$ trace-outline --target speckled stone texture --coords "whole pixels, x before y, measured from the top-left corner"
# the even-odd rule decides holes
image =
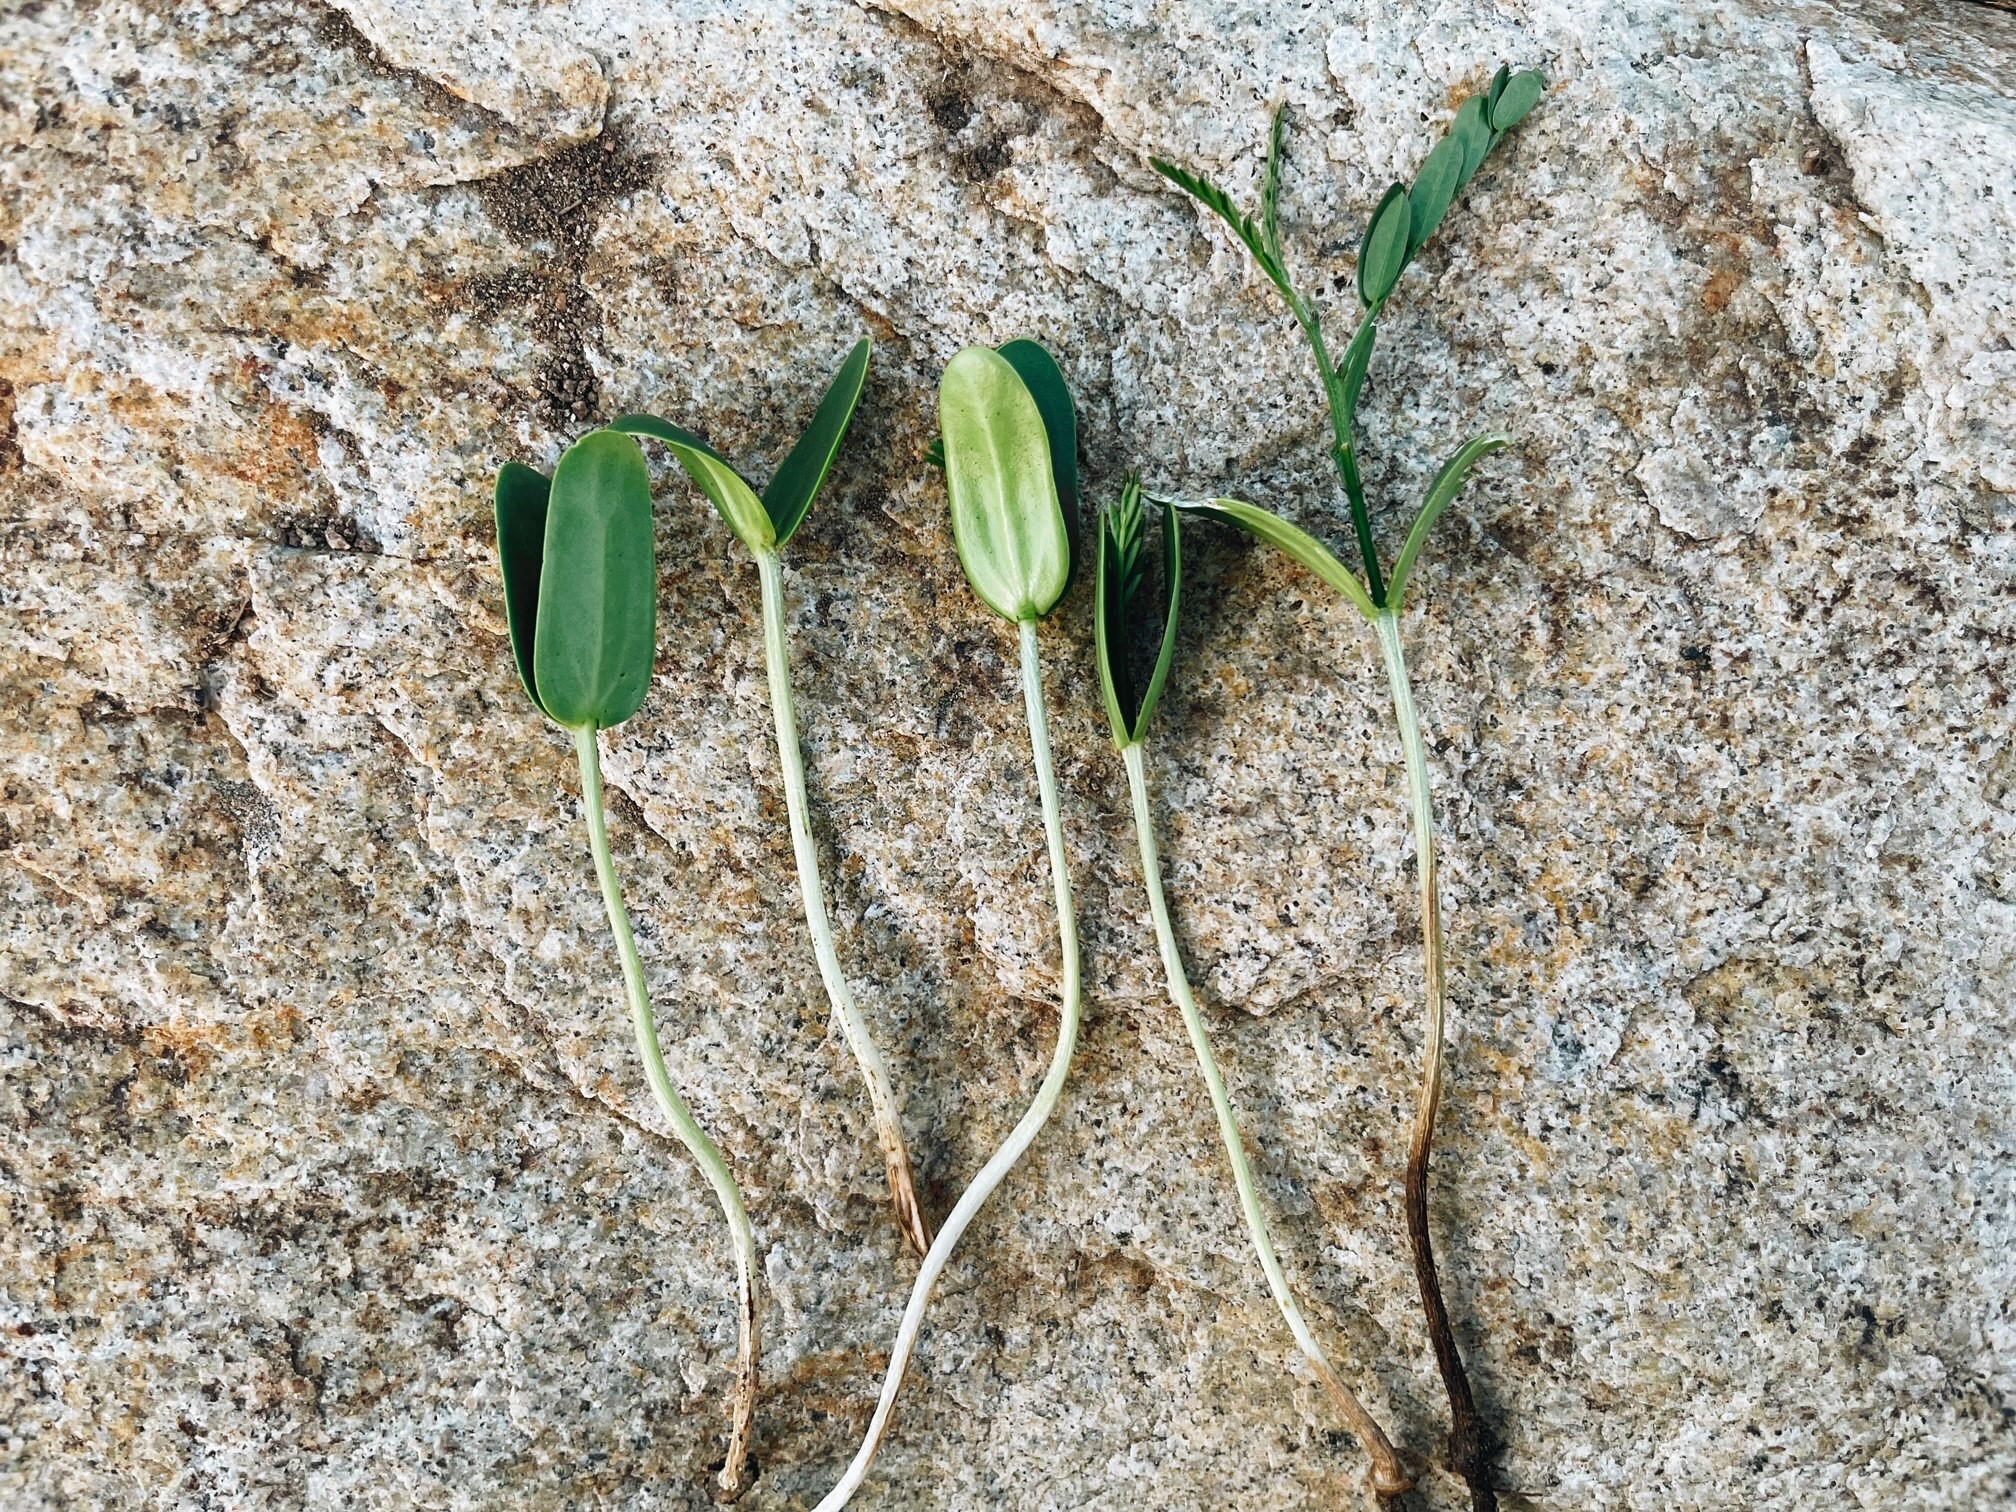
[[[926,451],[937,370],[966,342],[1040,336],[1078,387],[1091,497],[1137,464],[1164,491],[1236,491],[1342,541],[1315,382],[1290,326],[1227,237],[1147,170],[1159,152],[1253,192],[1269,106],[1292,110],[1286,240],[1307,286],[1346,289],[1365,213],[1500,60],[1546,69],[1556,88],[1475,182],[1395,298],[1362,412],[1389,551],[1439,458],[1485,425],[1517,435],[1440,526],[1406,629],[1441,799],[1455,1041],[1435,1210],[1452,1305],[1503,1448],[1509,1509],[1989,1509],[2016,1505],[2016,599],[2016,14],[1963,1],[1411,0],[1377,8],[1190,0],[874,0],[861,4],[43,2],[0,18],[0,1506],[55,1508],[703,1508],[734,1356],[726,1238],[707,1189],[649,1102],[588,863],[571,752],[517,689],[505,641],[486,491],[505,457],[545,464],[596,418],[646,406],[695,424],[766,477],[857,335],[879,341],[863,414],[787,569],[801,716],[842,953],[893,1066],[929,1203],[940,1215],[1020,1111],[1053,1041],[1058,964],[1010,635],[964,588]],[[1118,764],[1098,708],[1084,581],[1042,635],[1086,947],[1089,1026],[1065,1105],[952,1265],[865,1509],[1359,1507],[1365,1461],[1293,1355],[1251,1259],[1181,1025],[1161,993]],[[1174,904],[1292,1271],[1341,1368],[1427,1464],[1414,1512],[1460,1505],[1405,1252],[1398,1183],[1421,1035],[1411,849],[1375,645],[1348,608],[1270,553],[1198,531],[1190,619],[1150,760]],[[605,746],[617,847],[674,1071],[746,1183],[767,1277],[758,1512],[811,1506],[864,1427],[909,1279],[865,1105],[802,933],[763,687],[753,568],[684,480],[660,474],[661,652],[652,698]]]

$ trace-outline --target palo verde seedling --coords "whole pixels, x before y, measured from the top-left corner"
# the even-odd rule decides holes
[[[499,554],[511,643],[523,685],[537,708],[573,735],[579,763],[591,851],[622,970],[639,1050],[653,1094],[678,1136],[708,1178],[730,1229],[738,1269],[738,1363],[729,1443],[718,1479],[720,1499],[732,1501],[745,1490],[758,1380],[759,1335],[754,1236],[740,1191],[719,1148],[700,1126],[672,1081],[659,1047],[653,1011],[608,842],[597,735],[634,715],[648,690],[655,654],[656,572],[649,473],[636,442],[612,430],[598,430],[567,449],[550,481],[533,469],[507,462],[494,490]]]
[[[1001,348],[969,347],[953,358],[941,380],[939,403],[943,463],[957,550],[969,583],[985,605],[1018,628],[1023,691],[1046,836],[1061,945],[1062,994],[1058,1040],[1047,1074],[1024,1115],[958,1200],[925,1257],[902,1318],[880,1397],[864,1441],[838,1485],[819,1503],[817,1512],[839,1512],[859,1489],[882,1441],[936,1283],[967,1227],[1035,1139],[1063,1095],[1082,1017],[1077,936],[1038,655],[1037,623],[1063,599],[1072,575],[1072,536],[1065,511],[1076,506],[1076,430],[1071,396],[1052,357],[1034,342],[1016,341]]]
[[[829,386],[811,422],[759,498],[733,467],[700,438],[654,415],[626,414],[610,428],[663,442],[758,563],[766,663],[775,734],[803,908],[825,990],[866,1086],[897,1218],[905,1237],[920,1256],[929,1250],[931,1234],[917,1194],[898,1107],[883,1058],[857,1006],[840,964],[825,901],[813,835],[790,674],[780,553],[810,511],[848,429],[866,381],[872,344],[865,338],[854,347]]]
[[[1181,607],[1182,552],[1179,514],[1166,508],[1161,511],[1161,614],[1158,620],[1150,591],[1146,545],[1148,520],[1137,478],[1128,478],[1119,505],[1101,512],[1096,563],[1095,646],[1106,713],[1126,770],[1146,891],[1169,992],[1181,1015],[1212,1104],[1249,1232],[1270,1290],[1298,1347],[1372,1458],[1374,1488],[1385,1497],[1404,1493],[1413,1483],[1383,1430],[1336,1374],[1302,1314],[1276,1254],[1237,1120],[1201,1014],[1189,983],[1165,897],[1147,783],[1145,756],[1147,731],[1171,670]]]
[[[1493,1440],[1477,1409],[1442,1298],[1428,1223],[1427,1182],[1444,1062],[1444,969],[1432,806],[1422,734],[1407,675],[1399,624],[1405,590],[1435,521],[1456,495],[1478,458],[1508,443],[1506,437],[1488,433],[1463,444],[1435,477],[1389,575],[1382,568],[1357,460],[1354,418],[1376,339],[1378,319],[1406,267],[1433,235],[1453,201],[1493,147],[1537,104],[1546,86],[1541,74],[1500,68],[1486,91],[1464,102],[1445,136],[1426,157],[1412,185],[1392,184],[1378,203],[1361,244],[1356,279],[1363,316],[1340,366],[1329,359],[1319,310],[1297,291],[1284,263],[1277,215],[1286,114],[1277,111],[1270,136],[1258,221],[1239,211],[1226,192],[1200,177],[1157,158],[1155,168],[1226,222],[1277,290],[1306,336],[1324,389],[1332,425],[1332,455],[1342,479],[1364,576],[1363,581],[1312,536],[1265,510],[1227,498],[1176,506],[1239,527],[1285,552],[1343,595],[1373,627],[1381,649],[1408,777],[1416,847],[1427,1006],[1425,1063],[1411,1139],[1404,1202],[1418,1286],[1436,1360],[1451,1406],[1450,1459],[1469,1487],[1474,1512],[1493,1512],[1497,1500],[1489,1477]]]

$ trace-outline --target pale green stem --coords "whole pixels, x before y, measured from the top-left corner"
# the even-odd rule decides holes
[[[1427,1016],[1423,1079],[1416,1112],[1411,1145],[1425,1162],[1439,1106],[1445,1048],[1444,969],[1433,812],[1423,737],[1407,673],[1397,609],[1385,609],[1375,618],[1375,623],[1389,680],[1396,724],[1401,739],[1410,792],[1412,819],[1416,842]]]
[[[922,1264],[901,1323],[877,1407],[861,1447],[839,1484],[819,1503],[816,1512],[839,1512],[861,1485],[884,1436],[935,1285],[967,1227],[1038,1134],[1062,1096],[1080,1026],[1081,988],[1077,938],[1058,797],[1048,734],[1034,620],[1020,622],[1022,681],[1047,841],[1061,946],[1062,988],[1058,1041],[1047,1075],[1022,1119],[964,1192],[939,1231]]]
[[[1150,808],[1142,743],[1137,741],[1123,748],[1145,883],[1170,997],[1178,1007],[1210,1096],[1252,1241],[1276,1304],[1305,1358],[1373,1459],[1373,1486],[1385,1496],[1406,1491],[1413,1484],[1383,1430],[1333,1370],[1294,1298],[1272,1242],[1255,1181],[1225,1083],[1211,1047],[1206,1026],[1189,984],[1169,913],[1160,873],[1159,852]]]
[[[856,1004],[841,967],[823,895],[817,849],[809,822],[805,771],[799,741],[789,663],[780,557],[773,551],[756,552],[762,587],[766,664],[778,751],[804,912],[827,996],[865,1083],[900,1227],[919,1256],[927,1252],[932,1238],[917,1195],[898,1110],[884,1061]]]
[[[1428,1201],[1429,1169],[1445,1059],[1444,965],[1432,804],[1424,745],[1404,658],[1397,605],[1384,610],[1375,617],[1407,770],[1416,843],[1427,1016],[1423,1072],[1410,1141],[1404,1203],[1417,1280],[1430,1339],[1451,1405],[1450,1459],[1470,1488],[1473,1512],[1496,1512],[1496,1494],[1491,1482],[1491,1434],[1476,1406],[1442,1293],[1433,1250]]]
[[[609,846],[597,738],[592,726],[574,729],[593,858],[621,964],[637,1042],[654,1097],[679,1138],[708,1178],[730,1229],[737,1264],[739,1349],[730,1438],[718,1483],[725,1498],[732,1499],[745,1489],[745,1469],[753,1432],[761,1331],[755,1291],[756,1259],[753,1230],[735,1180],[719,1148],[697,1122],[670,1077],[658,1041],[653,1011]]]

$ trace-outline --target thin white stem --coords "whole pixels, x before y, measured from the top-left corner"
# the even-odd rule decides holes
[[[861,1447],[839,1484],[819,1503],[816,1512],[839,1512],[861,1485],[883,1438],[935,1285],[967,1227],[1038,1134],[1062,1096],[1080,1026],[1081,988],[1078,943],[1037,652],[1036,622],[1027,619],[1020,624],[1022,681],[1046,834],[1060,936],[1063,980],[1058,1041],[1047,1075],[1025,1114],[959,1199],[923,1261],[901,1323],[877,1407]]]
[[[789,663],[780,557],[772,550],[755,553],[762,585],[765,656],[778,753],[804,912],[827,996],[866,1086],[899,1225],[919,1256],[927,1252],[932,1238],[916,1190],[898,1109],[884,1060],[855,1002],[840,963],[824,898],[817,849],[809,822],[805,770],[799,741]]]
[[[1146,778],[1143,746],[1138,740],[1122,749],[1147,892],[1170,997],[1178,1007],[1210,1096],[1249,1232],[1272,1295],[1303,1355],[1365,1446],[1373,1462],[1373,1485],[1384,1495],[1398,1495],[1412,1484],[1387,1436],[1333,1369],[1296,1303],[1272,1242],[1254,1178],[1225,1083],[1211,1047],[1206,1026],[1190,986],[1166,902]]]
[[[582,779],[584,805],[595,867],[619,954],[637,1042],[654,1097],[679,1138],[709,1180],[731,1232],[738,1273],[738,1364],[729,1444],[718,1480],[723,1495],[731,1500],[746,1489],[745,1471],[753,1430],[760,1348],[760,1322],[755,1297],[756,1259],[753,1229],[738,1187],[720,1149],[696,1121],[670,1077],[659,1046],[653,1012],[608,841],[597,737],[592,726],[573,730]]]

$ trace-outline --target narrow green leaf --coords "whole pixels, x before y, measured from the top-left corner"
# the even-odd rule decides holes
[[[535,634],[550,484],[543,474],[515,462],[506,462],[496,479],[494,504],[500,572],[504,588],[508,630],[514,657],[525,691],[542,711],[534,667]]]
[[[1059,500],[1048,432],[1035,398],[1010,360],[989,347],[974,346],[957,353],[940,381],[939,412],[955,543],[970,583],[984,604],[1014,622],[1043,616],[1060,600],[1070,580],[1070,539]]]
[[[1541,98],[1546,86],[1545,76],[1536,71],[1526,71],[1512,77],[1499,95],[1492,100],[1490,107],[1490,124],[1495,132],[1502,134],[1516,125],[1531,111]]]
[[[1128,664],[1125,521],[1126,499],[1119,508],[1102,510],[1098,522],[1098,550],[1095,563],[1095,595],[1094,618],[1095,650],[1103,700],[1116,745],[1124,750],[1135,739],[1128,711],[1132,703],[1131,669]],[[1139,489],[1130,478],[1130,488]]]
[[[649,471],[635,441],[611,429],[587,434],[563,455],[550,487],[535,631],[536,684],[542,704],[553,719],[570,728],[605,728],[621,723],[637,710],[648,690],[655,652],[656,575]]]
[[[610,424],[610,430],[657,440],[667,446],[695,484],[703,491],[735,534],[752,551],[772,550],[779,544],[772,518],[757,495],[724,458],[705,442],[681,428],[653,415],[632,413],[621,416]]]
[[[927,465],[942,472],[945,466],[944,451],[944,445],[942,437],[935,437],[928,446],[925,458]]]
[[[1441,139],[1421,165],[1410,198],[1409,259],[1413,257],[1432,236],[1444,217],[1463,179],[1466,152],[1462,140],[1452,132]]]
[[[1396,612],[1403,606],[1406,584],[1436,521],[1461,489],[1475,463],[1484,456],[1510,444],[1510,437],[1496,433],[1487,433],[1470,440],[1449,459],[1435,477],[1395,564],[1387,602]]]
[[[1388,189],[1374,212],[1362,243],[1357,274],[1361,299],[1367,309],[1380,304],[1390,293],[1407,261],[1411,214],[1408,192],[1404,185],[1395,182]]]
[[[1123,750],[1142,739],[1168,678],[1173,659],[1180,606],[1182,560],[1178,519],[1165,504],[1162,508],[1163,537],[1162,618],[1158,625],[1143,590],[1147,587],[1145,552],[1148,520],[1137,475],[1129,475],[1119,504],[1100,512],[1094,629],[1096,653],[1104,701],[1116,744]],[[1135,677],[1136,654],[1153,634],[1157,651],[1145,687]]]
[[[1145,729],[1159,702],[1167,682],[1173,662],[1181,601],[1182,562],[1179,521],[1175,512],[1165,506],[1162,510],[1165,614],[1162,637],[1154,668],[1134,723],[1136,737]]]
[[[1340,370],[1343,396],[1343,433],[1348,436],[1352,434],[1357,406],[1368,371],[1377,333],[1377,316],[1369,311],[1362,320],[1346,353]]]
[[[1370,621],[1379,613],[1360,579],[1315,538],[1269,511],[1232,499],[1222,498],[1204,502],[1176,504],[1178,510],[1240,528],[1288,555],[1345,597]]]
[[[1457,190],[1472,177],[1493,144],[1493,136],[1483,97],[1479,95],[1466,100],[1455,116],[1448,134],[1463,144],[1463,166]]]
[[[771,521],[778,549],[787,543],[806,516],[830,470],[862,394],[868,372],[872,343],[864,337],[853,349],[832,380],[812,420],[761,495],[761,501]]]
[[[1281,169],[1286,126],[1286,105],[1276,108],[1272,119],[1269,146],[1262,186],[1261,228],[1266,248],[1275,265],[1281,265],[1282,259],[1278,213],[1278,205],[1281,182]]]
[[[1284,268],[1251,218],[1237,209],[1227,192],[1205,179],[1163,159],[1151,157],[1150,162],[1157,172],[1192,196],[1221,219],[1246,247],[1263,271],[1292,305],[1294,296]]]

